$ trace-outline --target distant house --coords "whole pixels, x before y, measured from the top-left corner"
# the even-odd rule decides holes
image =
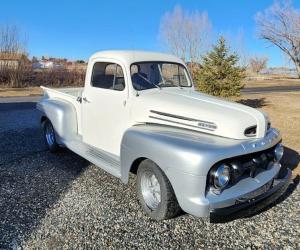
[[[47,61],[41,60],[32,64],[33,69],[50,69],[54,68],[54,63],[51,61]]]
[[[47,58],[43,56],[42,59],[37,61],[32,64],[32,68],[35,69],[61,69],[65,68],[65,61],[54,58],[44,59]]]
[[[63,58],[58,58],[42,56],[43,57],[39,60],[36,58],[35,57],[32,64],[32,68],[35,69],[63,69],[71,71],[74,70],[82,70],[82,71],[86,70],[87,64],[86,62],[82,60],[78,61],[68,61],[67,59]]]
[[[17,69],[20,64],[25,62],[25,63],[29,62],[29,61],[26,55],[21,53],[14,53],[4,52],[0,52],[0,67],[7,67],[13,69]]]

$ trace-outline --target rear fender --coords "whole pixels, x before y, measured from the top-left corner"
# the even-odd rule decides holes
[[[46,118],[50,120],[55,130],[58,137],[59,137],[59,141],[63,142],[65,140],[69,140],[73,138],[77,135],[77,117],[75,108],[72,104],[67,101],[59,99],[42,99],[37,105],[37,109],[41,111],[41,116]]]

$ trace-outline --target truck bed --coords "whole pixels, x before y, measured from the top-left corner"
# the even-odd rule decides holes
[[[49,95],[49,97],[60,97],[58,96],[73,98],[77,99],[77,97],[81,97],[81,96],[83,89],[82,87],[74,88],[50,88],[42,86],[41,87],[45,93]]]

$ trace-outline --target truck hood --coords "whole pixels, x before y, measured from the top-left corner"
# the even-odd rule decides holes
[[[160,90],[156,89],[141,91],[134,101],[135,102],[132,106],[131,118],[135,124],[145,123],[158,124],[184,128],[210,134],[235,139],[263,138],[266,134],[268,123],[268,117],[263,113],[255,109],[236,103],[224,100],[201,93],[191,89],[183,88],[164,88]]]

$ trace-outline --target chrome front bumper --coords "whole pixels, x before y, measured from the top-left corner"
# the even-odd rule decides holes
[[[261,203],[268,198],[270,198],[269,203],[272,202],[272,197],[274,202],[279,196],[285,192],[290,183],[292,173],[290,169],[286,169],[286,172],[282,178],[276,178],[271,181],[267,182],[266,184],[259,188],[235,200],[234,205],[219,208],[215,208],[211,209],[210,213],[214,215],[228,215],[233,213],[244,208],[254,205],[258,205],[258,203]],[[265,206],[268,204],[262,204]]]

